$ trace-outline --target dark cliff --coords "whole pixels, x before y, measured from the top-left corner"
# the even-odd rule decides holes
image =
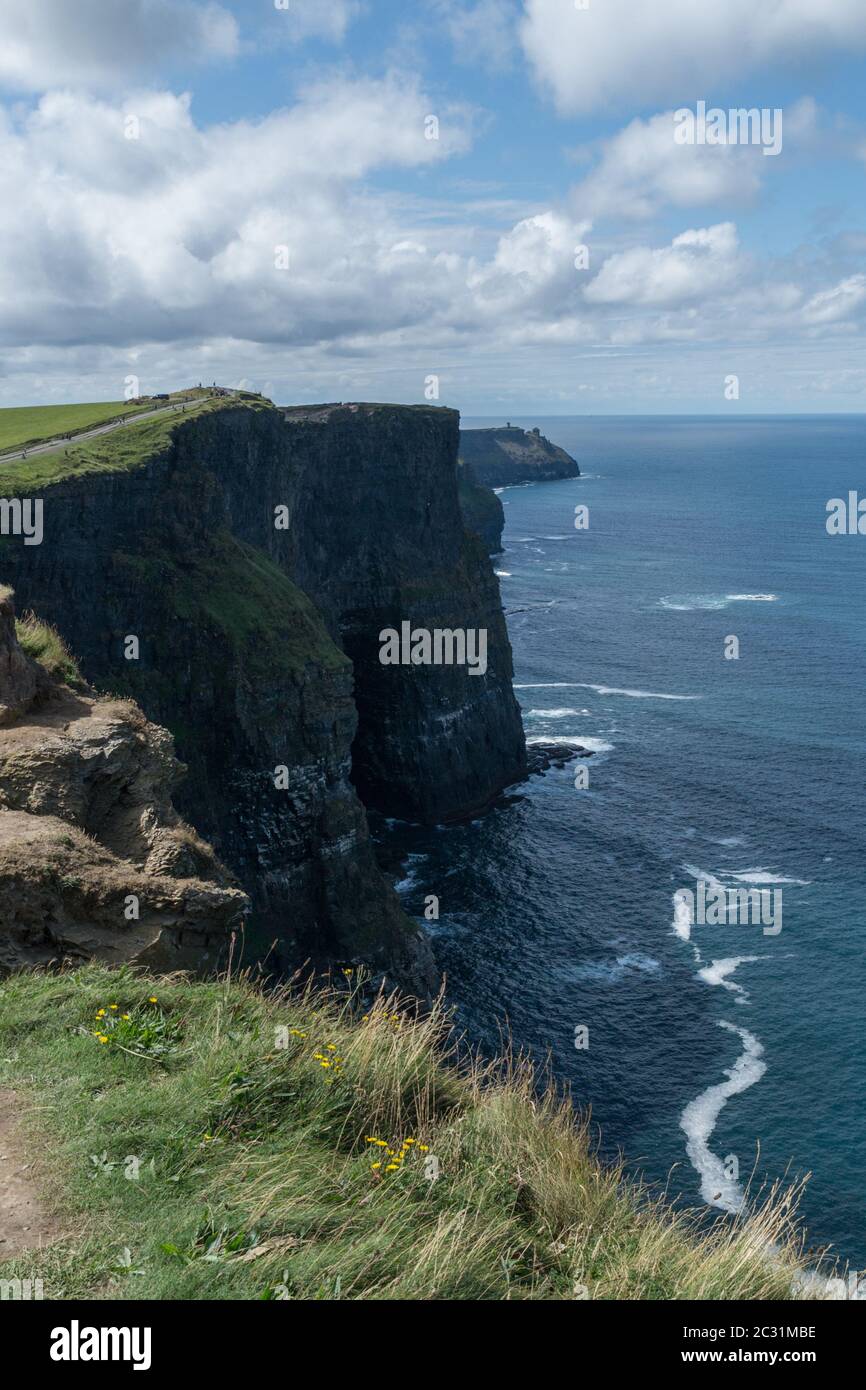
[[[461,458],[458,462],[458,493],[461,511],[466,528],[481,538],[489,554],[494,555],[502,552],[502,535],[505,523],[504,508],[497,494],[488,486],[478,483],[470,464]]]
[[[526,431],[519,427],[508,426],[460,431],[460,455],[465,464],[470,468],[476,482],[492,488],[537,481],[546,481],[579,476],[580,472],[577,462],[565,451],[534,430]]]
[[[281,962],[365,959],[415,990],[427,993],[435,979],[429,947],[377,870],[362,801],[388,814],[432,820],[471,814],[526,771],[522,731],[511,687],[511,659],[497,585],[482,544],[463,529],[456,494],[457,415],[433,408],[327,407],[287,411],[232,403],[176,425],[135,458],[113,467],[110,442],[96,460],[73,449],[62,473],[26,493],[44,498],[44,542],[34,547],[8,536],[0,547],[3,577],[15,584],[21,603],[59,627],[88,677],[102,688],[134,696],[149,717],[170,728],[189,771],[178,805],[235,871],[253,900],[253,929],[262,945],[276,937]],[[407,620],[415,626],[488,629],[488,672],[472,677],[465,667],[382,666],[379,631]],[[138,637],[138,656],[127,660],[129,636]]]

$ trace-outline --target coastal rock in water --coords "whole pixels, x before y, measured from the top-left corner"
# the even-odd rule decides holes
[[[527,430],[511,425],[506,427],[460,430],[460,457],[471,470],[476,482],[492,488],[529,482],[546,481],[581,476],[578,464],[565,450],[553,444],[536,429]]]

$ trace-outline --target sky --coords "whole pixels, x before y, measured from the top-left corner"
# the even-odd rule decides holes
[[[253,387],[283,404],[330,400],[431,401],[477,415],[860,412],[866,398],[866,0],[360,0],[0,0],[0,406],[111,399],[205,382]],[[735,110],[764,112],[764,127],[738,124]],[[701,126],[698,103],[720,114]]]

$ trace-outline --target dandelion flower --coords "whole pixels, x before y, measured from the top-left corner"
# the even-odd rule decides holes
[[[156,1004],[158,1002],[156,996],[153,996],[149,997],[148,1002],[152,1004]]]
[[[385,1171],[395,1171],[398,1166],[395,1162],[391,1164],[387,1165]]]
[[[381,1162],[377,1161],[370,1166],[373,1171],[378,1170],[381,1166]]]

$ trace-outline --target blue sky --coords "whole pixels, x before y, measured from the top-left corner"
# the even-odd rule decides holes
[[[0,178],[6,211],[0,215],[0,403],[118,398],[133,377],[146,392],[200,379],[250,383],[282,402],[329,399],[437,400],[472,414],[860,411],[865,397],[866,6],[859,0],[732,0],[709,6],[690,0],[591,0],[584,11],[571,0],[286,0],[213,1],[185,0],[6,0],[0,12]],[[720,143],[677,144],[673,112],[710,107],[782,110],[782,150],[773,157],[727,128]]]

